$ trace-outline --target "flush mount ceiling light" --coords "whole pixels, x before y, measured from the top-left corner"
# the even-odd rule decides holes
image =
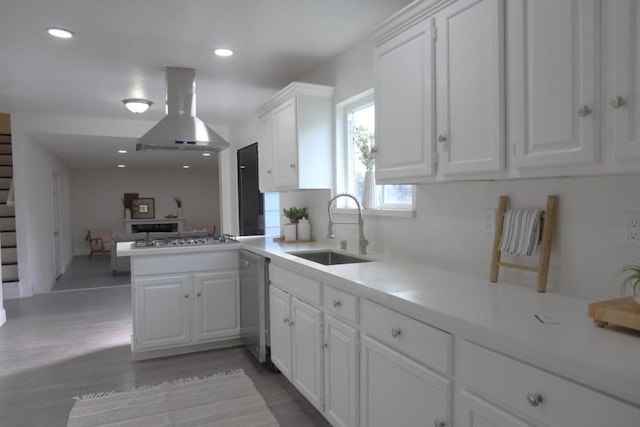
[[[71,31],[63,28],[55,27],[49,27],[47,28],[46,29],[47,33],[53,37],[59,38],[66,39],[72,38],[75,34]]]
[[[183,169],[188,169],[191,167],[188,165],[183,165]]]
[[[139,98],[129,98],[122,101],[125,105],[128,110],[134,113],[145,113],[152,104],[152,102],[148,100]]]
[[[125,150],[122,149],[117,151],[119,154],[126,154],[127,152],[127,150]]]
[[[234,52],[230,49],[224,48],[219,48],[214,50],[214,54],[218,56],[225,57],[232,56]]]
[[[117,167],[120,168],[125,168],[125,165],[123,164],[118,164]]]
[[[201,156],[207,157],[211,156],[211,153],[207,152],[205,152],[201,154],[203,155]]]

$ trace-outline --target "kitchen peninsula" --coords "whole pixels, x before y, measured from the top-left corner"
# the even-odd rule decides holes
[[[132,247],[132,242],[118,242],[118,256],[131,256],[131,262],[133,326],[132,351],[134,359],[143,359],[236,345],[240,343],[239,290],[239,242],[229,241],[219,243],[199,245]]]

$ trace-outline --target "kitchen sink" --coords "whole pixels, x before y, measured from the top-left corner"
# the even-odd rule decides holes
[[[324,265],[332,265],[356,263],[370,262],[371,260],[357,256],[329,250],[324,250],[320,251],[289,252],[289,254]]]

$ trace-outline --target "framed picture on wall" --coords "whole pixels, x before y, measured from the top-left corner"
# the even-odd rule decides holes
[[[132,200],[132,205],[131,209],[132,219],[155,219],[155,213],[154,198],[138,198]]]

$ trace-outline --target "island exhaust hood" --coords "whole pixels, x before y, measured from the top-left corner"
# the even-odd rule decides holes
[[[167,67],[166,72],[166,95],[167,115],[157,124],[141,137],[136,145],[136,151],[155,150],[180,151],[202,151],[217,152],[229,147],[231,145],[196,116],[195,70],[189,68]]]

